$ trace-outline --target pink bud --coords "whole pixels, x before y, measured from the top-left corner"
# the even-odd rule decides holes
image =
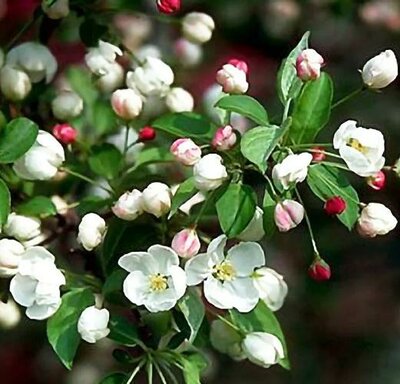
[[[176,12],[180,9],[181,5],[181,0],[157,0],[157,7],[160,13],[169,14]]]
[[[52,132],[55,137],[61,142],[64,144],[70,144],[74,142],[75,142],[77,136],[77,132],[73,127],[68,124],[64,123],[66,124],[58,124],[54,126]]]
[[[156,136],[156,132],[155,129],[150,126],[146,126],[141,129],[140,130],[138,136],[138,141],[144,142],[146,141],[150,141],[154,140]]]
[[[229,60],[228,63],[229,64],[230,64],[241,70],[247,74],[248,74],[248,66],[246,62],[238,59],[232,58],[234,59]]]
[[[344,212],[346,208],[347,205],[345,200],[340,196],[333,196],[326,201],[324,207],[325,212],[329,215],[338,215]]]
[[[247,81],[247,77],[246,72],[232,64],[227,63],[217,72],[216,77],[217,82],[221,85],[225,93],[234,94],[243,94],[247,92],[249,85]]]
[[[313,150],[312,155],[314,163],[315,162],[320,162],[326,159],[326,155],[323,148],[321,147],[314,147],[312,148]]]
[[[384,188],[386,183],[386,176],[384,172],[383,171],[379,171],[374,175],[367,178],[367,184],[372,188],[376,190],[380,190]]]
[[[174,155],[176,160],[181,163],[185,165],[192,166],[200,160],[202,153],[200,147],[195,144],[191,139],[187,138],[180,138],[173,142],[170,148],[170,152]]]
[[[274,215],[275,223],[278,228],[280,232],[286,232],[294,228],[303,220],[304,216],[304,207],[299,203],[293,200],[284,200],[284,201],[276,205]]]
[[[312,263],[312,264],[309,268],[308,273],[311,278],[316,281],[325,281],[330,279],[331,275],[331,270],[329,265],[323,260],[319,258]]]
[[[325,63],[323,57],[317,52],[313,49],[304,49],[297,58],[296,63],[296,67],[297,75],[300,79],[305,81],[318,79],[320,75],[321,66]]]
[[[212,146],[221,151],[228,150],[234,146],[237,140],[237,137],[232,126],[228,125],[227,126],[218,128],[216,132],[212,141]]]
[[[194,256],[199,252],[201,245],[199,238],[195,229],[183,229],[175,235],[172,241],[171,247],[180,257],[185,258],[190,258]]]

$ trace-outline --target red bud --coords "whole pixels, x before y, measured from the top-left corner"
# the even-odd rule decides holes
[[[228,64],[230,64],[241,70],[247,74],[248,74],[248,66],[246,62],[245,61],[233,58],[228,61]]]
[[[325,281],[330,279],[331,275],[331,271],[330,267],[324,260],[320,258],[315,260],[309,268],[308,273],[311,278],[316,281]]]
[[[367,184],[372,188],[376,190],[380,190],[384,188],[386,183],[386,176],[384,172],[383,171],[379,171],[374,175],[367,178]]]
[[[313,161],[316,162],[320,162],[326,159],[326,155],[323,148],[321,147],[313,147],[313,153],[312,151]]]
[[[344,212],[346,208],[346,202],[342,197],[338,196],[334,196],[326,201],[324,207],[325,212],[329,215],[336,215],[340,214]]]
[[[54,126],[52,132],[55,137],[61,142],[64,144],[70,144],[74,142],[75,142],[77,136],[77,132],[73,127],[68,124],[64,123],[66,124],[58,124]]]
[[[160,13],[169,14],[179,11],[179,10],[181,6],[181,0],[157,0],[157,7]]]
[[[143,142],[147,141],[151,141],[155,139],[156,135],[156,133],[155,129],[149,126],[147,126],[139,130],[139,132],[138,141],[142,141]]]

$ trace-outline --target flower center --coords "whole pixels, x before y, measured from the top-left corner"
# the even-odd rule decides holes
[[[357,139],[351,138],[350,138],[347,143],[348,146],[355,149],[361,153],[365,154],[367,151],[367,150]]]
[[[150,276],[150,289],[154,292],[160,292],[165,291],[168,287],[167,278],[164,276],[160,274],[157,274]]]
[[[236,275],[236,271],[232,265],[229,261],[223,261],[223,262],[219,264],[214,266],[213,271],[213,276],[217,279],[221,281],[230,281],[234,279]]]

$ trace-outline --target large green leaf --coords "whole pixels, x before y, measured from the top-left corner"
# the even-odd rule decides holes
[[[122,155],[120,151],[112,144],[105,143],[103,144],[92,148],[92,153],[89,157],[88,161],[90,167],[93,172],[108,179],[113,179],[117,177],[119,173],[122,166]]]
[[[359,210],[359,199],[356,190],[351,186],[344,173],[344,172],[337,168],[320,164],[309,167],[307,182],[313,193],[323,201],[325,201],[334,196],[341,196],[346,202],[346,209],[342,214],[338,215],[339,220],[350,230],[352,229],[358,218]]]
[[[156,163],[169,162],[174,161],[174,157],[167,148],[163,147],[154,147],[148,148],[142,150],[137,156],[135,163],[135,169],[140,166],[152,164]]]
[[[119,316],[112,316],[109,322],[110,334],[109,332],[108,338],[120,344],[127,346],[135,346],[138,340],[140,340],[136,326],[132,323],[123,317]]]
[[[47,335],[49,342],[61,361],[68,369],[72,368],[73,361],[81,339],[77,329],[78,320],[83,310],[90,306],[94,305],[94,296],[90,289],[77,289],[65,294],[62,298],[62,303],[59,309],[47,322]]]
[[[102,379],[102,381],[98,384],[125,384],[127,379],[127,375],[123,373],[113,373]]]
[[[302,81],[297,77],[296,68],[296,60],[298,56],[304,49],[308,48],[308,41],[310,33],[306,32],[296,47],[292,50],[288,56],[282,63],[280,68],[278,72],[277,83],[277,88],[279,97],[282,103],[285,105],[289,99],[296,97],[297,92],[301,89]]]
[[[91,105],[98,99],[99,94],[92,81],[90,73],[81,68],[77,67],[70,67],[67,71],[67,79],[69,83],[75,92],[83,99],[86,104]]]
[[[198,192],[197,188],[195,186],[194,179],[195,178],[191,177],[187,179],[178,187],[178,189],[172,199],[171,208],[170,212],[169,217],[171,217],[178,211],[179,207],[187,201],[192,197]]]
[[[270,156],[285,133],[290,126],[291,122],[290,118],[280,127],[273,125],[256,127],[245,133],[241,141],[241,151],[244,156],[258,167],[262,173],[265,173],[267,166],[267,161]]]
[[[4,129],[0,131],[0,163],[10,163],[15,161],[29,150],[35,142],[38,134],[38,127],[36,123],[24,117],[20,117],[15,119],[8,123]]]
[[[264,197],[263,202],[263,220],[264,230],[267,237],[272,237],[276,230],[274,215],[276,204],[276,202],[269,192],[268,188],[266,188]]]
[[[267,112],[263,106],[255,99],[249,96],[245,95],[230,95],[222,98],[217,102],[215,106],[220,108],[231,112],[235,112],[250,119],[260,125],[268,125],[268,117]]]
[[[290,131],[290,139],[294,144],[308,143],[312,143],[319,132],[329,121],[333,96],[333,83],[330,77],[327,73],[321,73],[321,76],[316,80],[307,82],[302,91],[299,97],[296,101],[292,115],[293,121]]]
[[[7,221],[7,219],[10,212],[11,200],[11,198],[9,190],[7,186],[4,182],[4,181],[0,179],[0,229]]]
[[[241,184],[230,184],[221,196],[216,203],[216,208],[220,224],[223,231],[228,237],[234,237],[242,232],[247,226],[253,217],[256,207],[256,198],[254,190],[249,186]]]
[[[191,331],[189,341],[192,343],[195,339],[200,328],[205,315],[205,311],[203,303],[199,295],[195,289],[189,288],[184,297],[178,302],[178,306],[180,310],[183,314],[189,326]]]
[[[26,216],[43,217],[52,216],[58,214],[55,206],[49,197],[43,196],[35,196],[35,197],[21,204],[16,207],[16,212]]]
[[[229,311],[233,323],[242,331],[246,334],[254,332],[266,332],[275,335],[281,342],[283,346],[285,354],[285,357],[279,361],[279,364],[286,369],[290,369],[290,365],[288,357],[288,352],[284,335],[280,326],[279,322],[274,314],[267,306],[264,302],[260,300],[256,307],[250,313],[241,313],[234,309]]]
[[[184,113],[176,113],[165,115],[155,120],[152,124],[153,127],[175,136],[182,137],[208,139],[212,138],[216,129],[215,125],[203,116],[193,113],[186,112]]]

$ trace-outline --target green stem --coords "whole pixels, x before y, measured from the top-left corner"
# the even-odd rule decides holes
[[[334,146],[330,143],[308,143],[304,144],[298,144],[290,145],[289,147],[292,149],[308,148],[319,147],[330,147]]]
[[[193,225],[195,228],[198,224],[207,207],[208,207],[209,201],[210,201],[214,191],[211,191],[208,195],[201,208],[193,224]]]
[[[363,87],[357,89],[352,92],[346,96],[341,99],[337,101],[331,106],[331,110],[332,110],[344,103],[352,98],[367,89],[363,86]]]
[[[217,315],[218,319],[220,320],[239,333],[242,333],[242,331],[235,325],[229,321],[224,317],[220,315]]]
[[[160,362],[161,367],[163,368],[167,375],[170,379],[172,384],[179,384],[175,376],[172,371],[168,366],[166,362]]]
[[[345,165],[333,162],[332,162],[323,161],[319,163],[329,166],[330,166],[344,170],[351,172],[351,170],[346,166]]]
[[[162,372],[162,371],[157,362],[154,359],[154,366],[161,380],[162,384],[167,384],[167,382],[163,373]],[[128,382],[127,384],[129,384]]]
[[[290,107],[292,100],[290,97],[285,105],[285,106],[282,117],[282,125],[286,120],[287,118],[289,113]]]
[[[40,12],[35,12],[35,16],[26,23],[18,32],[7,45],[6,44],[5,51],[6,51],[10,50],[17,41],[23,36],[25,32],[29,30],[42,15],[42,13]]]
[[[338,155],[334,153],[323,150],[324,151],[312,149],[308,149],[305,151],[313,153],[319,153],[323,152],[322,153],[331,157],[337,158],[338,159],[342,159],[341,156]]]
[[[138,373],[141,369],[145,363],[145,360],[141,360],[136,368],[131,375],[126,383],[126,384],[130,384],[134,381],[133,380]]]
[[[279,195],[276,192],[275,188],[271,179],[265,174],[264,173],[264,177],[268,184],[271,190],[272,194],[276,197]]]

